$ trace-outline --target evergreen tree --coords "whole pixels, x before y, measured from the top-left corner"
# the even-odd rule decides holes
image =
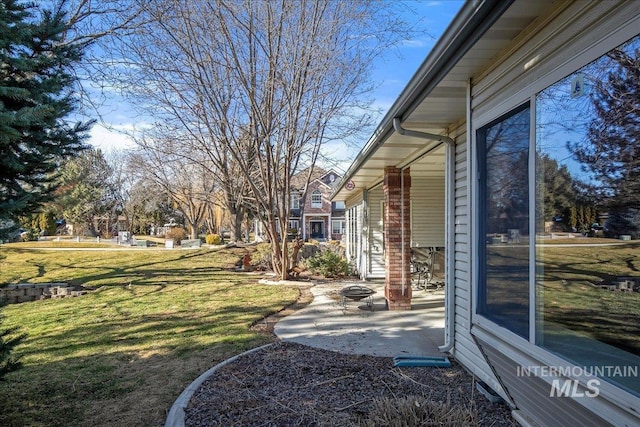
[[[100,149],[86,151],[75,158],[68,161],[61,167],[59,180],[60,186],[57,192],[55,201],[65,220],[74,226],[74,235],[98,233],[94,228],[94,217],[109,214],[113,209],[116,202],[113,197],[114,192],[111,186],[112,170]]]
[[[0,233],[20,215],[34,212],[50,197],[54,188],[55,173],[62,160],[76,154],[85,148],[82,141],[90,123],[69,124],[64,119],[75,109],[71,89],[76,79],[70,67],[81,58],[81,47],[63,41],[67,28],[64,14],[60,12],[39,11],[37,17],[34,9],[14,0],[3,0],[0,4],[0,153]]]
[[[569,147],[586,170],[590,171],[598,184],[593,190],[602,200],[606,200],[609,209],[616,210],[639,209],[640,203],[640,39],[636,37],[629,43],[608,53],[608,73],[604,78],[595,79],[593,90],[590,96],[594,111],[594,118],[589,125],[587,139],[584,144],[574,144]]]
[[[577,209],[575,206],[571,206],[568,211],[568,223],[570,227],[571,231],[577,230]]]
[[[576,203],[576,185],[566,165],[559,165],[557,161],[546,154],[540,154],[538,157],[538,168],[543,171],[543,179],[538,181],[541,183],[543,213],[544,221],[552,221],[554,217],[561,215]]]

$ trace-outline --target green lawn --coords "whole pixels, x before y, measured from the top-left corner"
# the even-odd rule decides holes
[[[565,239],[561,242],[551,241],[537,248],[537,290],[538,306],[544,320],[640,356],[640,292],[621,292],[602,289],[596,285],[602,283],[612,283],[619,277],[640,277],[640,243],[636,241],[622,243],[618,240],[589,238],[591,239]],[[528,315],[529,298],[528,271],[529,246],[524,245],[489,245],[488,270],[492,274],[490,291],[487,296],[487,303],[498,306],[507,302],[512,305],[499,308],[507,313],[509,308],[517,307],[519,312]]]
[[[247,349],[269,342],[273,338],[250,331],[251,324],[295,301],[299,293],[296,288],[257,285],[255,278],[232,270],[245,251],[241,249],[214,251],[204,250],[54,251],[41,251],[22,246],[2,245],[0,252],[6,258],[0,261],[0,283],[37,282],[69,282],[95,289],[87,295],[75,298],[40,301],[7,306],[2,309],[2,328],[19,325],[29,336],[16,352],[23,357],[24,368],[7,376],[7,382],[0,384],[0,425],[29,426],[161,426],[173,401],[192,380],[215,364]]]
[[[640,243],[634,242],[609,246],[591,246],[587,245],[562,247],[554,246],[543,247],[539,252],[539,273],[544,282],[538,293],[544,308],[544,319],[629,352],[640,356],[640,292],[619,292],[602,289],[594,285],[600,283],[610,283],[619,277],[640,277]],[[602,239],[588,239],[593,243],[600,243]]]

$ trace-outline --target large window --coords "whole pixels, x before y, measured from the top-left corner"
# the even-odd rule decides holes
[[[528,169],[530,130],[530,108],[526,105],[480,129],[478,133],[478,149],[479,157],[481,229],[479,233],[480,261],[481,269],[478,308],[479,312],[504,327],[526,338],[529,334],[529,208]]]
[[[536,96],[536,289],[539,309],[537,313],[537,343],[563,357],[580,365],[593,366],[639,366],[640,360],[640,188],[640,38],[636,37],[541,92]],[[640,393],[640,382],[637,377],[613,374],[608,379],[636,393]]]
[[[322,195],[320,191],[318,190],[314,190],[311,195],[311,207],[314,208],[322,208]]]
[[[637,373],[640,360],[640,36],[631,40],[532,96],[533,115],[528,103],[477,131],[478,165],[478,290],[477,313],[577,366],[581,367],[632,393],[640,395]]]
[[[300,195],[295,193],[291,195],[291,209],[296,209],[294,210],[300,209]]]

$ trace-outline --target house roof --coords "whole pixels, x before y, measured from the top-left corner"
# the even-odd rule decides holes
[[[375,131],[336,186],[332,196],[333,200],[344,200],[361,191],[379,184],[382,180],[384,167],[389,166],[403,167],[418,161],[426,167],[419,168],[419,174],[444,173],[444,143],[415,138],[397,133],[393,125],[394,118],[400,118],[403,128],[447,136],[452,127],[465,123],[467,104],[467,88],[469,80],[480,76],[497,65],[497,61],[508,48],[515,43],[526,28],[539,18],[549,13],[558,2],[554,0],[473,0],[466,2],[377,127]]]
[[[331,187],[331,185],[325,182],[324,182],[323,178],[327,177],[328,175],[333,174],[336,176],[336,180],[334,184],[338,182],[338,179],[341,175],[332,169],[327,171],[320,167],[316,166],[313,169],[311,176],[310,183],[316,180],[320,181],[323,184]],[[309,172],[309,168],[306,168],[294,175],[291,180],[291,184],[292,188],[297,189],[303,189],[306,182],[307,176]]]

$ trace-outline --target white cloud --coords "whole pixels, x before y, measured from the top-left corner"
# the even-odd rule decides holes
[[[98,148],[105,152],[115,151],[132,148],[136,145],[131,138],[126,134],[121,131],[133,130],[134,124],[129,124],[113,126],[113,130],[108,129],[102,125],[96,123],[91,129],[88,141],[94,148]]]
[[[431,42],[419,39],[411,39],[409,40],[404,40],[402,43],[403,47],[410,48],[420,48],[428,46],[433,44],[433,42]]]

